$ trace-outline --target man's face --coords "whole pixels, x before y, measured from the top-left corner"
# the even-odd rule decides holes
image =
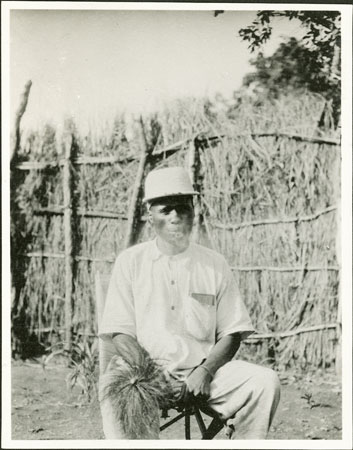
[[[167,242],[173,245],[178,245],[189,239],[193,225],[194,215],[194,210],[191,196],[172,196],[159,199],[153,201],[149,211],[149,222],[153,225],[157,235]]]

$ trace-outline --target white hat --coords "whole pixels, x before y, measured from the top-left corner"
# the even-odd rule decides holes
[[[145,196],[143,201],[147,202],[153,199],[170,196],[185,195],[196,195],[199,193],[194,190],[190,178],[186,170],[181,167],[172,167],[170,168],[166,168],[153,170],[147,175],[145,183]]]

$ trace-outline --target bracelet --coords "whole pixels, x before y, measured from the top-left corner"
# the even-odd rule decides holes
[[[207,372],[208,372],[208,373],[211,377],[212,379],[213,377],[214,376],[208,368],[202,365],[197,366],[203,369]]]

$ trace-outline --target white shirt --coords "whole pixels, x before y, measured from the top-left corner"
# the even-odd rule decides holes
[[[150,354],[155,359],[170,372],[176,373],[195,367],[208,356],[215,343],[224,336],[235,332],[240,333],[242,340],[254,331],[251,321],[241,297],[230,268],[222,255],[205,247],[191,243],[186,251],[174,256],[162,255],[154,240],[131,247],[120,254],[115,262],[109,286],[102,320],[99,327],[99,335],[104,339],[109,339],[113,333],[124,333],[134,337]]]

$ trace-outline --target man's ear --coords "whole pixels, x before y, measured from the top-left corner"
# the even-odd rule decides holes
[[[151,225],[152,223],[152,215],[150,211],[148,211],[147,218],[148,223]]]
[[[148,220],[149,224],[152,224],[152,218],[151,205],[149,204],[147,204],[147,222]]]

